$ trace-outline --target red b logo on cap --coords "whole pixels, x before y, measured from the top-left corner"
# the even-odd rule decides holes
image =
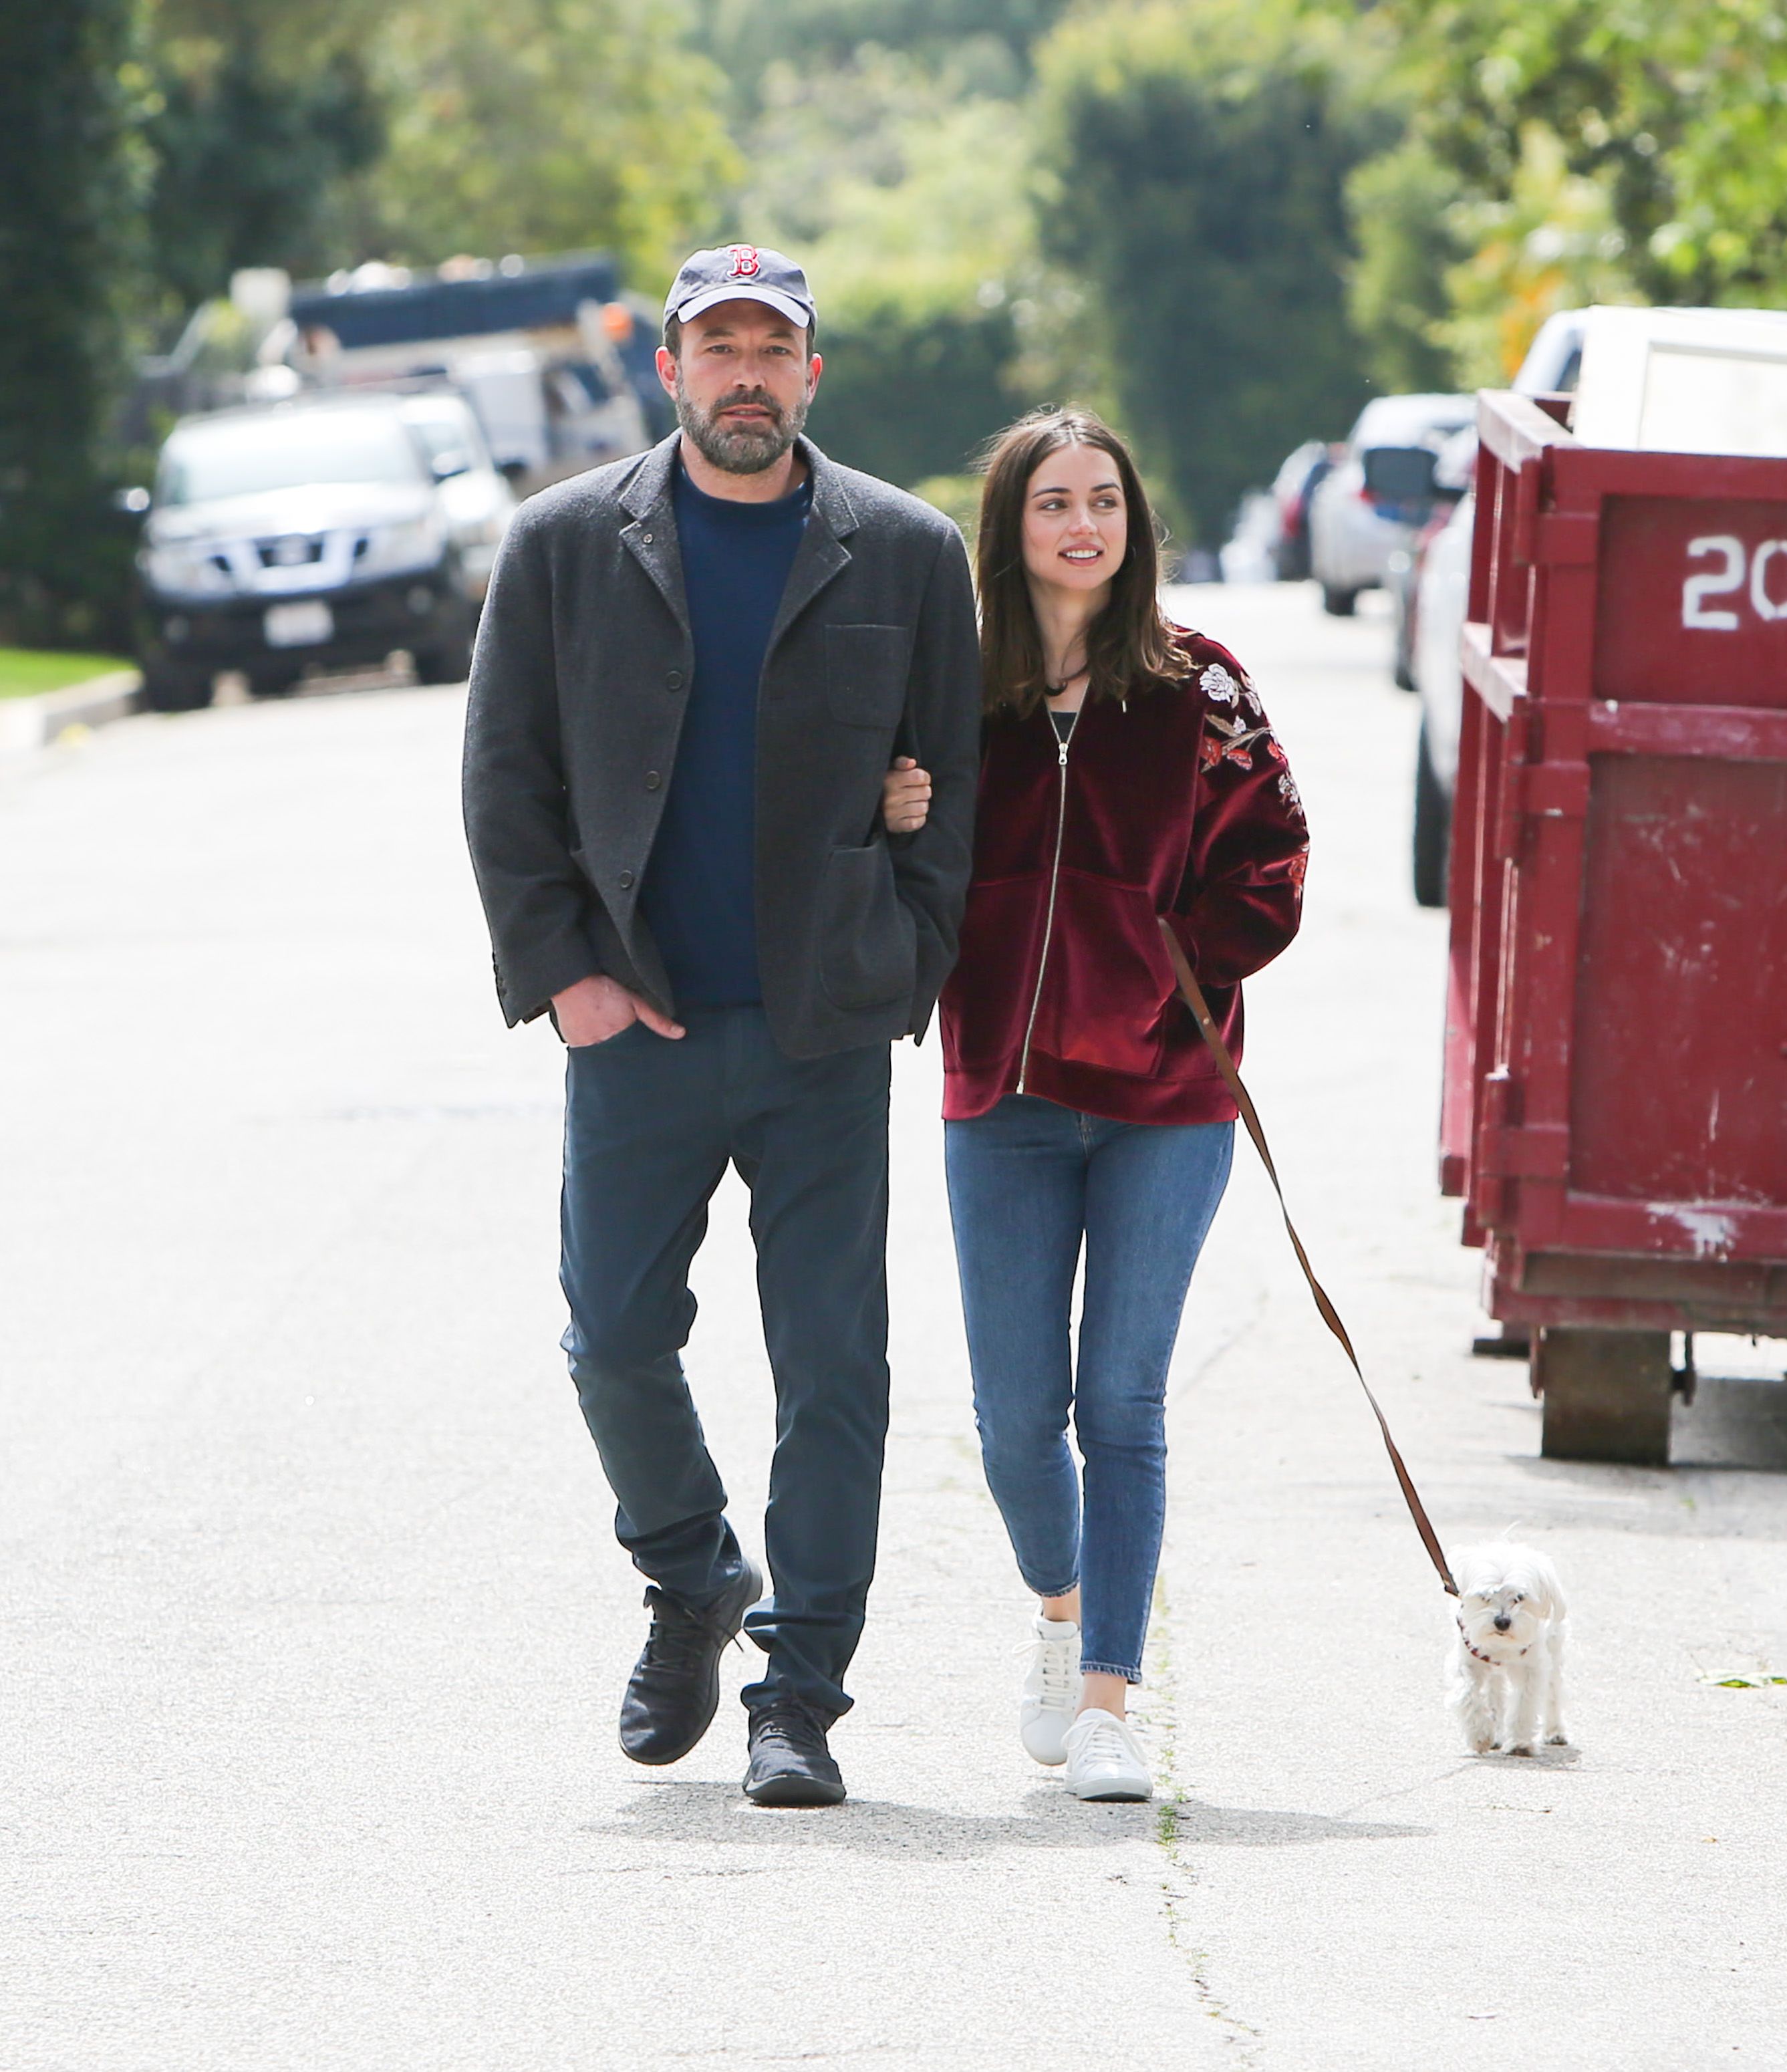
[[[746,245],[733,245],[728,248],[733,260],[733,268],[729,278],[735,279],[753,278],[761,271],[761,262],[758,249]]]

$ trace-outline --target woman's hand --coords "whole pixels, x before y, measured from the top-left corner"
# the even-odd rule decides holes
[[[914,758],[906,757],[898,758],[883,779],[882,807],[884,821],[889,833],[911,834],[922,828],[927,817],[931,791],[930,773],[917,767]]]

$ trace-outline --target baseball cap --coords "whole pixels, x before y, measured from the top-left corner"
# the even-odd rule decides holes
[[[812,327],[817,314],[803,271],[783,253],[741,243],[695,253],[684,263],[666,300],[664,319],[685,321],[723,302],[741,298],[758,301],[801,326]]]

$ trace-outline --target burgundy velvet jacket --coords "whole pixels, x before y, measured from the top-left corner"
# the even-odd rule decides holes
[[[956,964],[940,998],[947,1119],[972,1119],[1017,1090],[1111,1120],[1192,1124],[1233,1119],[1236,1112],[1177,989],[1157,921],[1165,916],[1184,948],[1230,1050],[1239,1058],[1243,1025],[1239,983],[1288,945],[1298,928],[1308,837],[1297,789],[1257,697],[1237,660],[1215,643],[1189,632],[1181,637],[1192,672],[1128,700],[1087,701],[1063,753],[1046,709],[988,723],[980,783],[975,861]]]

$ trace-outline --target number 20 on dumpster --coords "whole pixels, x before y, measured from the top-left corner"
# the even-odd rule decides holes
[[[1770,582],[1787,593],[1787,539],[1764,540],[1751,553],[1736,535],[1723,534],[1699,536],[1689,541],[1686,550],[1689,562],[1703,561],[1712,565],[1687,576],[1682,585],[1682,624],[1686,628],[1736,632],[1741,624],[1740,610],[1709,602],[1715,598],[1734,598],[1740,604],[1746,600],[1757,618],[1764,622],[1787,619],[1787,594],[1778,598],[1770,595]],[[1783,565],[1777,569],[1771,566],[1778,558]]]

